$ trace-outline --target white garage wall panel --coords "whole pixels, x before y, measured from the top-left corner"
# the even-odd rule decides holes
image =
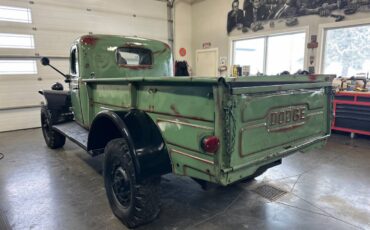
[[[65,0],[61,1],[55,0],[0,0],[0,5],[4,6],[25,8],[31,10],[32,23],[22,23],[6,21],[0,21],[0,33],[34,35],[35,49],[0,48],[0,60],[20,60],[33,60],[39,56],[49,56],[53,65],[65,72],[69,71],[68,60],[70,44],[79,36],[91,33],[96,34],[110,34],[145,37],[168,42],[167,6],[165,1],[157,0]],[[52,84],[58,81],[63,83],[63,78],[49,68],[40,65],[37,58],[37,74],[13,75],[0,75],[0,132],[12,130],[40,127],[39,114],[39,107],[43,99],[37,92],[41,89],[49,89]]]

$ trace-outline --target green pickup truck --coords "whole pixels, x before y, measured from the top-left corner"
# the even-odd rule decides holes
[[[64,92],[62,84],[54,84],[51,90],[39,91],[46,98],[46,103],[41,110],[42,131],[47,145],[53,149],[62,148],[67,137],[93,156],[104,154],[104,179],[107,196],[113,212],[127,227],[134,227],[150,222],[158,216],[160,199],[159,198],[160,176],[170,173],[191,177],[205,189],[210,183],[225,186],[259,176],[269,168],[280,164],[282,158],[299,151],[303,152],[323,146],[329,136],[332,113],[332,90],[331,83],[333,76],[322,75],[282,76],[264,76],[240,78],[188,77],[173,77],[173,60],[170,46],[161,42],[142,38],[105,35],[87,35],[79,38],[72,46],[70,53],[70,74],[64,74],[51,65],[48,58],[42,58],[42,64],[50,66],[63,75],[69,85],[69,90]]]

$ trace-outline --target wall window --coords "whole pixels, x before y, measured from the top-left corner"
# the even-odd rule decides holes
[[[261,73],[265,72],[264,71],[265,46],[265,38],[259,38],[255,39],[252,39],[236,41],[234,43],[234,64],[237,65],[243,66],[245,65],[249,65],[251,69],[250,70],[252,74]]]
[[[323,72],[326,74],[335,74],[338,76],[350,77],[359,74],[368,74],[370,71],[370,25],[364,25],[360,26],[332,29],[327,29],[325,32],[325,45],[323,63]]]
[[[289,34],[270,36],[263,37],[252,39],[234,41],[233,48],[233,63],[236,65],[249,65],[251,69],[251,74],[254,75],[258,73],[262,73],[270,75],[275,75],[288,70],[291,74],[304,69],[304,58],[306,38],[305,33],[295,33],[293,34]]]
[[[0,20],[3,21],[8,21],[24,23],[32,23],[31,12],[31,10],[26,8],[13,7],[3,6],[0,5]]]
[[[267,53],[266,74],[276,74],[286,70],[292,73],[296,72],[304,69],[304,62],[305,40],[305,33],[296,33],[298,34],[293,34],[277,36],[273,36],[268,38]]]
[[[35,60],[0,60],[0,75],[6,75],[35,74],[37,73],[37,69],[36,62]]]
[[[33,35],[12,34],[7,33],[0,33],[0,48],[12,48],[29,49],[33,49],[35,48],[34,43],[34,39]]]

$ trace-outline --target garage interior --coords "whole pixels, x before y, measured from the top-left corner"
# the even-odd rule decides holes
[[[111,0],[107,1],[87,0],[33,0],[0,0],[0,230],[17,229],[128,229],[112,212],[105,192],[103,170],[104,154],[93,158],[69,139],[61,149],[49,149],[44,140],[40,119],[40,109],[46,102],[38,90],[48,90],[57,82],[62,83],[66,91],[70,87],[63,77],[51,68],[41,65],[41,57],[48,57],[52,65],[65,73],[69,73],[71,44],[79,37],[102,34],[154,39],[166,43],[172,48],[173,60],[176,68],[175,75],[201,79],[205,77],[245,79],[273,75],[277,78],[287,75],[305,75],[309,78],[324,74],[337,76],[332,82],[333,88],[331,134],[325,147],[302,153],[295,153],[283,159],[281,164],[268,170],[253,180],[233,184],[226,187],[214,185],[205,190],[191,178],[172,174],[162,176],[160,197],[161,211],[154,221],[138,227],[138,229],[370,229],[370,84],[368,84],[370,68],[370,1],[316,1],[192,0]],[[248,23],[247,19],[249,6],[253,15]],[[310,7],[305,2],[317,5]],[[267,8],[270,15],[266,17]]]

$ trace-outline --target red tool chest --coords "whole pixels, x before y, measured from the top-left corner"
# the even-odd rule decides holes
[[[332,129],[335,130],[353,133],[366,135],[370,135],[370,92],[337,92],[335,96],[334,103],[334,119],[332,125]]]

